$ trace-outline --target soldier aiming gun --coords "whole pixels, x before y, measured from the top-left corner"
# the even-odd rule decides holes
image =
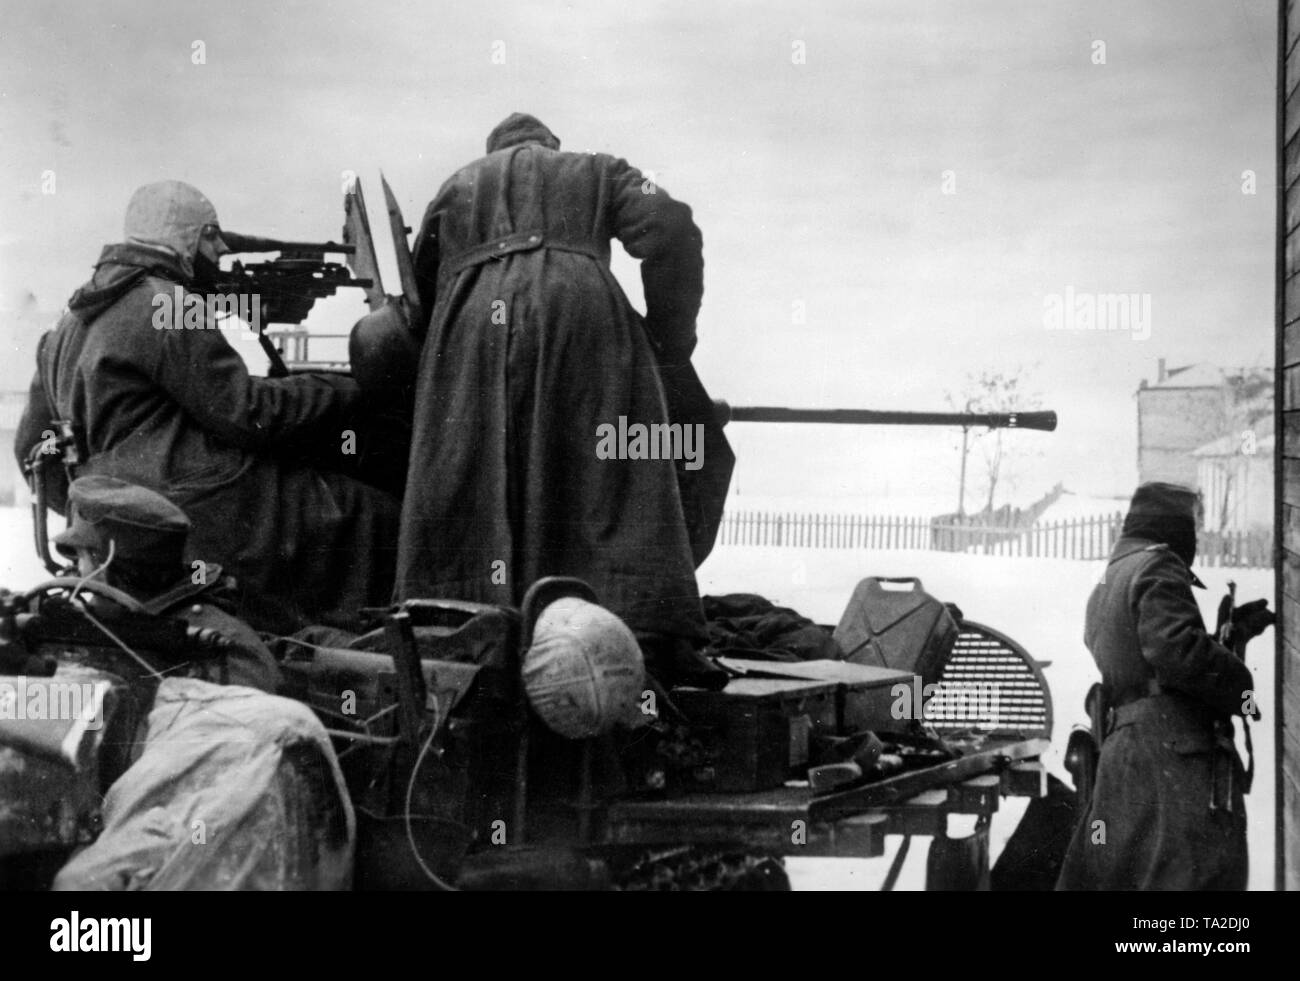
[[[392,589],[399,510],[397,497],[357,478],[356,456],[347,451],[347,433],[356,431],[366,403],[356,382],[341,374],[305,373],[269,378],[253,377],[220,329],[156,329],[156,299],[182,287],[186,294],[205,294],[224,287],[218,260],[231,251],[212,205],[198,190],[177,180],[140,187],[126,209],[125,242],[105,247],[90,281],[74,294],[59,325],[41,339],[30,397],[15,439],[17,457],[42,482],[50,482],[47,499],[57,512],[64,510],[58,468],[38,465],[49,451],[63,448],[77,475],[111,475],[154,489],[184,509],[193,523],[187,559],[220,562],[242,586],[241,611],[257,628],[286,633],[313,622],[352,627],[358,607],[387,603]],[[300,259],[298,268],[235,276],[236,288],[307,278],[328,291],[312,261]],[[289,291],[281,288],[271,299],[283,308]],[[291,316],[297,311],[269,310],[269,317]],[[241,249],[248,241],[229,235]]]

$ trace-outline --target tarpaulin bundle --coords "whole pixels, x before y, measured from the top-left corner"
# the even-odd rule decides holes
[[[831,633],[792,609],[777,606],[763,597],[755,594],[736,593],[702,598],[709,637],[709,654],[786,661],[840,659],[842,654]]]
[[[141,755],[110,788],[104,802],[104,832],[60,871],[53,886],[62,890],[328,890],[350,887],[355,836],[355,819],[341,771],[323,726],[305,705],[248,688],[177,678],[162,681],[147,722]]]

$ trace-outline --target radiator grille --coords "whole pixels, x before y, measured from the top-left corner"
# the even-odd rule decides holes
[[[1051,695],[1041,671],[1023,648],[1005,635],[976,623],[963,620],[957,642],[941,676],[937,689],[926,704],[925,719],[942,734],[969,730],[990,735],[1049,739],[1052,727]]]

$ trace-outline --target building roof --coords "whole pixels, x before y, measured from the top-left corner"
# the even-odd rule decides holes
[[[1206,363],[1199,363],[1169,370],[1163,380],[1147,385],[1146,389],[1177,388],[1217,388],[1223,385],[1225,380],[1225,373],[1223,369]]]
[[[1272,367],[1240,367],[1226,368],[1207,363],[1196,363],[1167,370],[1163,380],[1149,383],[1144,381],[1138,392],[1156,389],[1196,389],[1219,388],[1229,384],[1240,385],[1251,379],[1267,384],[1272,384],[1274,373]]]

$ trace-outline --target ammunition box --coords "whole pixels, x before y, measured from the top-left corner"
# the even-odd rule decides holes
[[[905,731],[910,728],[914,712],[911,703],[916,675],[906,671],[834,660],[817,660],[794,662],[772,662],[734,658],[723,658],[720,663],[735,670],[781,676],[795,679],[836,684],[836,735],[850,735],[867,730],[875,732]],[[898,690],[899,685],[905,686],[909,710],[896,719],[893,708],[903,691]]]
[[[834,735],[838,727],[837,684],[833,682],[777,679],[741,678],[733,680],[720,692],[678,687],[672,693],[673,700],[710,749],[713,761],[708,773],[699,773],[695,782],[703,789],[728,792],[762,790],[780,786],[789,779],[804,779],[810,758],[810,742],[813,734]]]

